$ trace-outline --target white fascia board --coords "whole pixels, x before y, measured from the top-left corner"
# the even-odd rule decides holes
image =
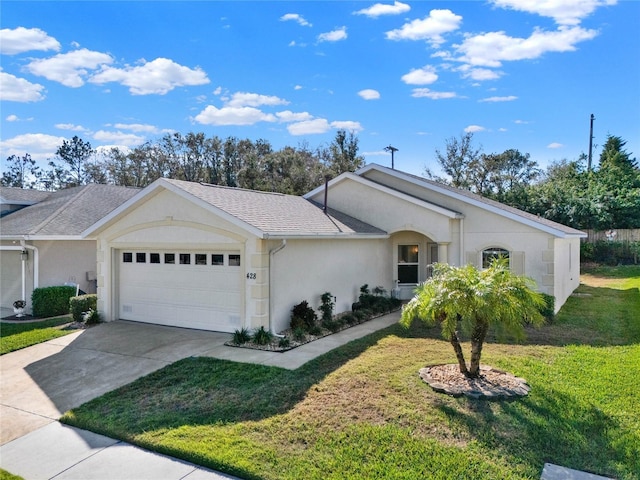
[[[386,239],[390,238],[390,234],[362,234],[340,233],[324,233],[294,234],[272,233],[265,233],[263,237],[264,239],[277,240],[281,240],[285,239],[288,240],[305,239],[309,240],[330,239],[356,240],[369,239]]]
[[[444,188],[428,183],[424,183],[419,180],[406,175],[404,173],[389,169],[376,164],[369,164],[357,171],[356,174],[361,175],[373,170],[379,171],[424,188],[458,200],[515,221],[550,234],[560,238],[569,238],[571,237],[584,238],[588,236],[585,232],[573,233],[564,232],[551,226],[532,220],[502,209],[493,205],[456,193]]]
[[[233,224],[241,228],[258,237],[264,237],[264,232],[240,220],[236,217],[212,205],[189,193],[162,178],[157,180],[87,229],[80,235],[83,237],[94,236],[101,230],[105,228],[115,221],[122,215],[134,208],[139,203],[163,190],[167,190],[223,218]]]

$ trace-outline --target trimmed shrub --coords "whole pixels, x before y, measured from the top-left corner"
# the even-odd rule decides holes
[[[83,313],[87,312],[90,310],[97,312],[97,294],[86,294],[84,295],[74,296],[69,299],[69,310],[75,322],[83,322],[84,318]]]
[[[544,307],[540,308],[540,312],[547,322],[552,322],[555,316],[555,297],[551,295],[542,293],[546,303]]]
[[[319,309],[322,313],[322,317],[321,317],[323,321],[330,321],[333,316],[333,310],[335,305],[333,301],[333,295],[329,292],[325,292],[321,297],[321,304]]]
[[[50,317],[60,315],[65,315],[70,313],[70,298],[74,297],[76,292],[76,287],[70,286],[54,286],[50,287],[43,287],[34,289],[31,299],[31,303],[34,317]]]
[[[623,242],[617,241],[599,240],[594,243],[586,242],[582,242],[580,246],[581,262],[593,262],[613,266],[620,264],[638,264],[640,257],[640,242]]]
[[[307,301],[302,301],[302,302],[294,306],[292,310],[290,327],[291,326],[292,331],[299,327],[303,327],[308,331],[316,325],[317,316],[314,310],[309,306]]]
[[[84,318],[84,323],[87,325],[92,325],[100,323],[101,319],[98,311],[93,309],[90,309],[89,311],[85,313]]]

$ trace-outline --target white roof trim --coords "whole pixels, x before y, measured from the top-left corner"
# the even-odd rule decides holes
[[[427,182],[423,182],[404,173],[399,171],[390,169],[376,164],[369,164],[355,172],[355,175],[362,175],[372,170],[387,174],[416,185],[456,199],[515,221],[554,235],[561,238],[569,238],[573,237],[582,238],[588,235],[583,232],[574,234],[557,229],[545,224],[529,219],[492,205],[449,190]]]
[[[154,194],[159,193],[160,189],[167,190],[223,218],[233,224],[260,238],[264,238],[266,233],[251,225],[197,197],[189,193],[177,186],[167,181],[163,178],[160,178],[147,187],[87,229],[81,235],[83,238],[89,236],[94,235],[101,230],[109,226],[116,221],[120,217],[144,199]]]
[[[464,214],[437,205],[427,201],[423,200],[417,198],[377,183],[376,183],[357,174],[360,170],[354,174],[346,172],[331,180],[328,185],[330,187],[349,179],[364,185],[413,204],[430,210],[450,218],[457,219],[464,218]],[[313,196],[324,191],[324,185],[323,185],[304,195],[304,198],[308,199]]]

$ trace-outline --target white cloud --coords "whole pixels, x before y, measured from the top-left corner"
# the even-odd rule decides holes
[[[529,38],[516,38],[506,35],[503,31],[486,33],[473,36],[467,36],[462,44],[454,46],[462,56],[457,60],[475,66],[500,67],[503,61],[513,61],[537,58],[548,52],[563,52],[576,50],[577,43],[594,38],[599,33],[594,30],[587,30],[580,27],[561,27],[556,31],[546,31],[536,28]]]
[[[531,13],[546,17],[553,18],[556,23],[562,25],[577,25],[599,7],[616,4],[618,0],[510,0],[490,0],[494,5],[498,7]]]
[[[279,121],[284,123],[297,122],[305,121],[313,119],[313,116],[307,112],[294,113],[294,112],[287,110],[286,111],[278,112],[275,114]]]
[[[516,124],[524,124],[522,125],[530,124],[531,122],[523,120],[518,119],[513,122]]]
[[[490,97],[479,100],[479,102],[508,102],[517,100],[519,98],[516,96],[492,96],[494,97]]]
[[[17,155],[21,156],[28,152],[34,160],[46,160],[53,157],[56,151],[66,139],[65,137],[36,133],[38,134],[23,134],[6,140],[0,141],[0,151],[3,158],[13,155]]]
[[[334,42],[344,40],[347,38],[347,34],[345,25],[335,30],[328,32],[320,34],[317,38],[318,42]]]
[[[457,94],[454,92],[439,92],[433,91],[428,88],[417,88],[412,90],[413,91],[411,96],[415,98],[429,98],[435,100],[443,99],[456,98]]]
[[[300,90],[304,88],[300,85],[295,85],[294,88],[294,90]]]
[[[49,80],[56,81],[68,87],[77,88],[84,85],[86,76],[92,71],[104,65],[112,63],[113,59],[110,55],[85,49],[81,49],[67,53],[59,54],[49,58],[33,60],[26,67],[32,74],[44,77]]]
[[[153,125],[145,124],[132,124],[116,123],[113,127],[120,130],[128,130],[133,132],[142,133],[149,133],[153,134],[160,133],[160,129]]]
[[[402,76],[401,79],[404,83],[412,85],[422,85],[431,84],[435,82],[438,78],[438,76],[435,72],[435,67],[427,65],[419,69],[413,69],[408,73]]]
[[[443,34],[458,30],[462,21],[462,17],[453,13],[449,10],[437,10],[433,9],[428,16],[422,19],[416,19],[408,23],[404,24],[401,28],[386,32],[386,38],[390,40],[426,40],[436,46],[444,42]]]
[[[19,121],[19,117],[17,115],[11,114],[5,118],[5,121],[10,122],[14,122]]]
[[[564,145],[560,143],[554,142],[548,145],[547,144],[547,148],[554,149],[558,149],[564,147]]]
[[[93,135],[93,138],[98,141],[115,143],[121,145],[132,146],[136,146],[141,144],[145,141],[145,137],[137,135],[130,133],[125,133],[118,131],[110,131],[100,130]]]
[[[49,50],[60,51],[60,44],[55,38],[51,37],[45,32],[37,28],[28,29],[24,27],[19,27],[15,29],[4,29],[0,30],[0,53],[6,55],[12,55],[29,51],[47,51]]]
[[[325,119],[321,118],[310,120],[289,124],[287,127],[288,132],[292,135],[297,136],[312,134],[320,134],[325,133],[331,129],[329,122]]]
[[[252,125],[261,121],[272,122],[276,121],[276,117],[271,114],[266,114],[260,110],[252,107],[224,107],[219,109],[214,106],[209,105],[193,119],[197,122],[206,125],[216,125],[220,126],[229,125]]]
[[[329,125],[333,128],[350,132],[360,132],[364,129],[360,123],[355,121],[334,121]]]
[[[100,84],[111,82],[117,82],[128,87],[131,94],[136,95],[158,94],[163,95],[177,87],[200,85],[211,83],[206,74],[199,68],[192,69],[178,64],[167,58],[158,58],[154,60],[135,67],[128,66],[121,69],[107,66],[88,80],[93,83]]]
[[[380,94],[377,90],[371,89],[364,89],[360,91],[359,90],[358,94],[360,97],[366,100],[376,100],[380,98]]]
[[[359,15],[364,15],[371,18],[376,18],[383,15],[395,15],[403,13],[410,11],[410,6],[406,4],[396,1],[392,5],[377,3],[367,8],[362,9],[358,11],[354,12],[354,14]]]
[[[463,78],[469,78],[476,81],[481,81],[494,80],[498,79],[502,76],[502,72],[497,71],[484,68],[473,68],[469,65],[463,65],[457,70],[463,72]]]
[[[313,25],[310,23],[300,15],[296,13],[289,13],[280,17],[280,21],[294,21],[297,23],[302,26],[307,26],[311,27]]]
[[[275,96],[261,95],[261,94],[242,92],[237,92],[232,95],[231,99],[227,102],[227,106],[234,107],[244,107],[242,106],[256,107],[264,105],[288,105],[290,102]]]
[[[486,128],[478,125],[468,125],[464,130],[465,133],[474,133],[484,131],[486,130]]]
[[[0,100],[5,101],[24,102],[35,102],[43,100],[45,98],[43,94],[44,86],[30,82],[25,79],[0,71]]]
[[[63,130],[75,131],[80,132],[85,132],[89,130],[80,125],[70,124],[56,124],[55,127],[56,128]]]

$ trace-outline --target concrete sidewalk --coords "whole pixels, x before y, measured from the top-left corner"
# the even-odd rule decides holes
[[[313,359],[351,341],[396,323],[400,312],[395,312],[283,353],[224,346],[232,335],[219,333],[119,321],[104,324],[5,355],[0,357],[0,467],[29,480],[39,478],[117,479],[208,479],[233,478],[95,434],[59,424],[57,420],[64,412],[183,358],[194,356],[203,356],[239,362],[260,364],[289,369],[296,369]]]

